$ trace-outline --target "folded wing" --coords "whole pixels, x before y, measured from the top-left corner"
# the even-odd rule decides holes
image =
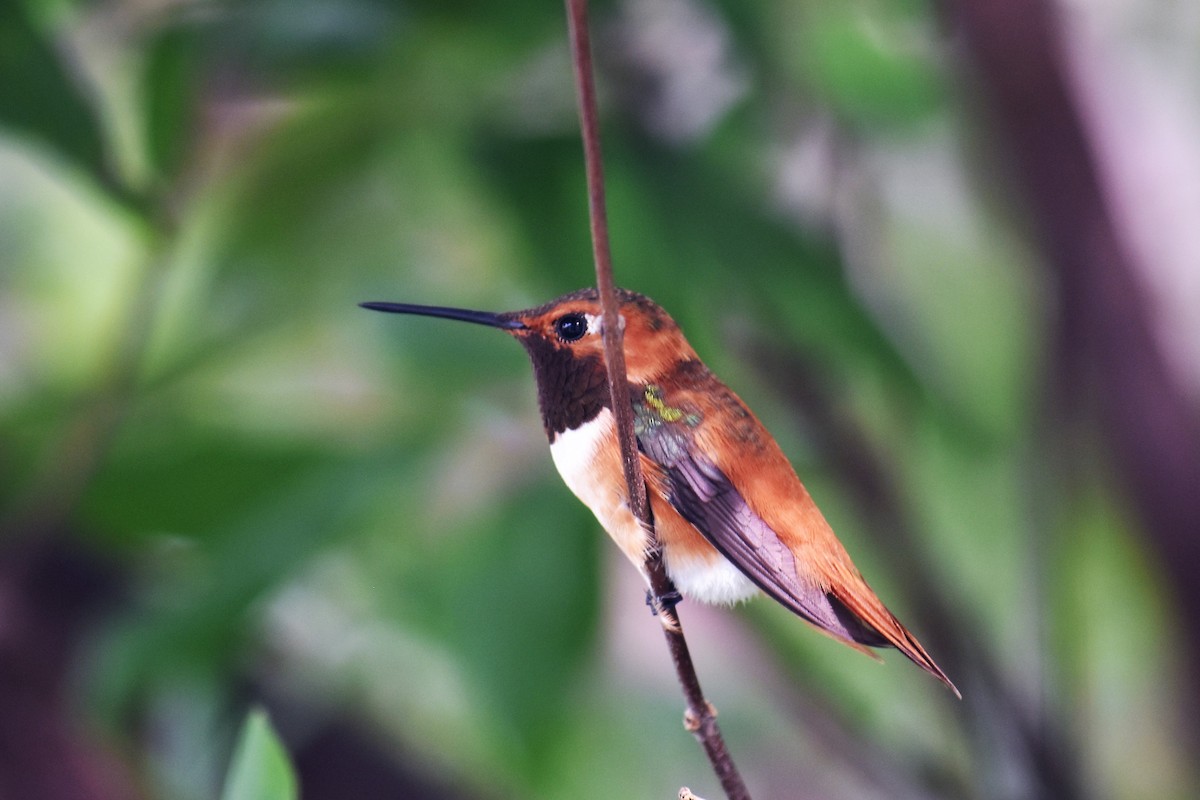
[[[653,482],[674,508],[720,552],[766,593],[825,633],[877,659],[866,647],[894,647],[957,693],[955,688],[918,642],[872,593],[843,552],[845,563],[838,559],[823,568],[833,574],[819,578],[811,564],[799,564],[795,551],[757,514],[727,475],[713,461],[685,446],[668,424],[641,431],[638,446],[655,464],[659,478]]]
[[[834,595],[803,575],[792,552],[767,525],[751,509],[733,485],[716,466],[685,455],[664,469],[671,488],[670,501],[683,517],[693,524],[717,549],[766,593],[797,614],[825,632],[846,642],[878,647],[889,644],[886,639],[860,622]]]

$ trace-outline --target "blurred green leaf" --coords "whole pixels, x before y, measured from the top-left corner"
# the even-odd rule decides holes
[[[210,530],[198,541],[175,537],[157,540],[155,549],[144,550],[143,600],[110,624],[93,672],[91,707],[95,713],[113,725],[125,717],[145,696],[182,677],[206,680],[235,671],[239,657],[252,641],[250,633],[259,620],[252,612],[254,604],[334,541],[330,533],[346,529],[346,517],[366,488],[376,485],[354,469],[342,470],[329,466],[282,484],[239,513],[227,526]]]
[[[135,427],[130,435],[119,440],[102,473],[91,483],[82,509],[101,537],[123,546],[146,544],[145,536],[175,535],[209,539],[251,514],[285,486],[326,465],[326,455],[314,449],[295,446],[252,446],[226,431],[204,430],[198,426],[174,424],[163,427],[152,424]]]
[[[151,166],[159,180],[169,180],[181,166],[181,161],[189,155],[200,124],[198,104],[202,79],[201,68],[203,64],[201,42],[197,41],[197,32],[192,28],[179,25],[172,25],[159,30],[147,46],[143,69],[143,86],[147,148]]]
[[[257,708],[247,716],[237,743],[220,800],[294,800],[299,797],[296,777],[286,750],[278,738],[265,712]]]
[[[867,129],[880,130],[925,119],[944,107],[943,79],[936,67],[932,36],[924,13],[891,0],[876,2],[832,4],[810,4],[790,31],[796,38],[789,43],[793,54],[803,69],[802,78],[819,98],[847,121]]]
[[[368,75],[401,18],[396,4],[385,0],[346,0],[337,3],[326,0],[252,0],[233,5],[231,14],[222,18],[223,26],[214,30],[215,36],[208,43],[210,50],[222,50],[252,71],[256,78],[293,84],[297,82],[321,83],[351,79],[361,80]]]
[[[553,746],[567,717],[568,695],[592,645],[598,613],[598,588],[596,554],[601,535],[589,513],[559,484],[535,485],[511,498],[469,541],[469,546],[437,578],[442,607],[438,631],[461,655],[468,672],[493,705],[494,734],[499,752],[514,761],[519,770],[536,781],[546,752]]]
[[[0,98],[0,124],[32,137],[35,142],[50,148],[89,174],[101,185],[114,189],[115,183],[107,158],[105,136],[92,99],[82,89],[68,68],[52,35],[36,25],[28,5],[22,0],[9,0],[0,4]]]

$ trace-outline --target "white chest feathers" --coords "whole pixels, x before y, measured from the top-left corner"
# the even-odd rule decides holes
[[[595,515],[603,527],[631,560],[640,565],[646,542],[646,537],[626,505],[625,490],[614,429],[614,420],[610,409],[603,409],[596,417],[576,428],[559,433],[551,445],[551,455],[557,469],[567,486]]]
[[[610,410],[604,408],[597,417],[577,428],[559,433],[550,447],[555,466],[568,487],[595,515],[600,523],[629,559],[642,570],[647,539],[625,502],[626,491],[615,434],[614,418]],[[688,557],[667,547],[664,554],[668,573],[682,594],[702,602],[724,605],[732,604],[756,595],[757,589],[749,579],[728,561],[714,551]]]

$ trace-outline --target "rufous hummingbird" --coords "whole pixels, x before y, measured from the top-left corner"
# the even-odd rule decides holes
[[[618,289],[629,388],[642,467],[666,570],[681,594],[711,604],[734,604],[762,591],[829,636],[871,656],[868,647],[894,647],[961,697],[952,682],[868,586],[772,436],[741,399],[708,369],[684,337],[677,323],[650,298]],[[627,557],[642,570],[649,540],[628,506],[603,353],[602,314],[596,289],[583,289],[529,310],[499,313],[385,302],[362,303],[371,310],[447,318],[497,327],[515,337],[526,348],[535,372],[539,405],[554,464],[568,487],[592,512]]]

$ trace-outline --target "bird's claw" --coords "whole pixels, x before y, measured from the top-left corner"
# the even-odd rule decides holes
[[[673,590],[660,596],[656,596],[649,588],[646,593],[646,603],[653,615],[658,616],[662,610],[673,613],[675,608],[683,599],[682,595],[676,590]]]

